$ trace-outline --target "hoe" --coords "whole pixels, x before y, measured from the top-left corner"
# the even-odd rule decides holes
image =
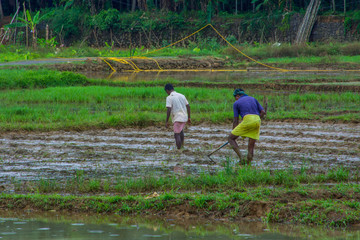
[[[211,159],[210,155],[211,157],[211,155],[219,150],[228,144],[230,142],[227,142],[225,143],[221,146],[209,154],[207,155],[211,162],[215,163],[215,161]]]

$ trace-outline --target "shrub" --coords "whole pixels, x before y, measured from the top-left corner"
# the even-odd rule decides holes
[[[346,55],[353,56],[360,55],[360,42],[354,42],[349,44],[348,44],[344,46],[340,49],[341,54]]]
[[[48,19],[51,30],[52,28],[56,34],[61,34],[64,39],[73,38],[81,36],[82,30],[87,31],[90,25],[89,16],[88,12],[78,7],[74,7],[66,10],[62,8],[56,8],[51,11],[53,11],[52,18]]]
[[[98,14],[93,17],[93,19],[92,24],[102,30],[117,29],[121,28],[120,27],[119,24],[120,18],[120,14],[118,10],[112,8],[112,9],[107,10],[103,10]]]

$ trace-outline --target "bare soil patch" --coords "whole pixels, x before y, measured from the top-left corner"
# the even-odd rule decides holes
[[[176,150],[173,135],[170,129],[153,127],[143,128],[92,130],[79,132],[73,131],[39,132],[12,132],[0,133],[0,148],[1,160],[0,183],[7,185],[12,183],[14,179],[19,180],[54,179],[63,180],[74,177],[77,170],[82,170],[91,177],[132,176],[142,176],[148,173],[169,174],[197,174],[203,171],[213,171],[223,167],[227,158],[231,159],[232,164],[237,164],[237,157],[229,147],[225,147],[211,157],[216,161],[216,165],[209,161],[206,155],[227,141],[227,137],[230,131],[230,126],[220,125],[189,126],[185,131],[185,149],[180,151]],[[260,139],[257,143],[253,165],[260,168],[273,169],[298,169],[305,168],[317,173],[325,173],[334,168],[345,167],[356,173],[360,167],[360,128],[358,124],[338,124],[310,122],[263,122]],[[247,153],[247,141],[238,140],[244,157]]]
[[[56,64],[50,67],[62,71],[72,71],[76,72],[81,71],[83,72],[88,71],[99,71],[103,72],[106,71],[110,71],[110,73],[114,69],[119,72],[126,71],[130,71],[139,69],[144,70],[150,70],[173,69],[210,69],[223,68],[226,62],[221,59],[213,58],[207,58],[200,59],[190,58],[155,58],[141,59],[135,58],[125,59],[126,62],[122,61],[118,61],[110,60],[105,58],[106,62],[100,58],[88,58],[84,64],[75,64],[72,62],[65,64]],[[109,63],[111,66],[110,68]]]

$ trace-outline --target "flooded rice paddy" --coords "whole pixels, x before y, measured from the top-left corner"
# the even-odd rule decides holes
[[[248,223],[244,222],[230,224],[218,223],[197,222],[191,221],[177,222],[172,219],[154,220],[136,219],[125,220],[120,217],[113,216],[107,219],[100,219],[94,216],[90,216],[79,218],[59,216],[56,213],[38,218],[32,217],[28,214],[21,217],[14,217],[0,218],[0,239],[15,240],[23,239],[30,240],[35,239],[39,240],[52,239],[125,239],[165,239],[179,240],[190,239],[206,239],[210,240],[217,239],[260,239],[264,240],[277,239],[359,239],[360,235],[360,231],[356,229],[349,229],[346,231],[327,229],[324,233],[324,229],[315,227],[298,227],[290,225],[270,224],[265,224],[257,222]]]
[[[273,71],[268,69],[258,70],[259,69],[234,71],[224,69],[222,70],[207,70],[195,72],[190,70],[188,71],[170,71],[148,72],[125,72],[119,73],[115,72],[93,71],[79,71],[84,75],[90,78],[101,79],[107,79],[119,82],[139,82],[150,81],[171,80],[175,80],[186,83],[187,82],[200,82],[223,83],[232,83],[241,84],[245,82],[248,83],[271,80],[272,83],[300,83],[323,84],[347,85],[356,86],[360,85],[359,72],[330,71],[311,71],[285,72]]]
[[[142,176],[148,174],[196,174],[206,171],[215,171],[223,168],[227,160],[236,165],[237,159],[235,154],[228,145],[212,155],[215,165],[206,155],[227,141],[227,137],[231,128],[230,125],[221,125],[188,126],[185,131],[185,148],[180,151],[176,149],[172,131],[161,127],[97,130],[90,130],[81,132],[71,131],[41,132],[14,132],[0,133],[0,184],[10,184],[17,180],[55,179],[64,180],[75,176],[77,171],[82,170],[88,177],[119,177]],[[345,167],[353,171],[360,169],[360,128],[358,124],[336,124],[313,122],[268,122],[264,121],[262,126],[260,139],[256,145],[253,165],[260,168],[273,169],[309,169],[314,172],[325,172],[332,168]],[[247,140],[238,139],[244,157],[247,153]]]

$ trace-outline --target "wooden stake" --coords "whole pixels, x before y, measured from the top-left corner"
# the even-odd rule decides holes
[[[49,26],[50,25],[46,24],[46,41],[50,40],[49,39]]]
[[[26,23],[26,31],[25,29],[26,35],[26,47],[29,47],[29,43],[28,30],[28,26]],[[25,2],[24,0],[23,4],[24,16],[25,21],[27,21],[26,9]]]

